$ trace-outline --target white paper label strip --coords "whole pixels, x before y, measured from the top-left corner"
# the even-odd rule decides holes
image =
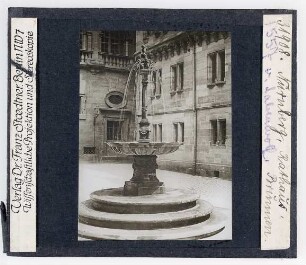
[[[10,211],[10,252],[36,252],[36,73],[37,51],[37,18],[11,18],[11,75],[10,130],[10,203],[9,207]]]
[[[261,250],[269,250],[286,249],[290,247],[290,218],[291,188],[291,93],[292,63],[292,15],[264,15],[263,20],[263,48],[262,71],[262,185],[261,208]]]

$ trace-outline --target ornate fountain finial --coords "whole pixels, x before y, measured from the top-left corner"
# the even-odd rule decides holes
[[[151,63],[146,53],[147,49],[145,45],[143,44],[141,47],[141,53],[140,58],[141,56],[142,66],[143,70],[148,70],[149,68],[150,63]]]

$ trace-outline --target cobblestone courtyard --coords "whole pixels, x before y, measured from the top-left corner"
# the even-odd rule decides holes
[[[232,182],[230,181],[217,178],[211,178],[199,176],[193,176],[191,175],[163,170],[157,170],[157,175],[159,180],[165,183],[166,188],[178,188],[195,190],[201,197],[201,199],[208,201],[216,207],[222,208],[223,211],[228,217],[226,228],[220,233],[208,239],[212,240],[224,238],[231,239],[231,233],[232,189]],[[118,187],[122,187],[125,181],[131,179],[133,172],[132,165],[128,163],[113,163],[109,162],[105,163],[100,163],[80,162],[79,173],[79,203],[88,199],[91,192],[98,190]]]

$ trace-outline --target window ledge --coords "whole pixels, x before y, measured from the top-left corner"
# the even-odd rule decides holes
[[[210,88],[213,88],[215,86],[221,86],[225,84],[227,82],[225,81],[216,81],[213,83],[209,83],[206,85]]]
[[[218,86],[224,85],[226,82],[227,81],[217,81],[214,83]]]
[[[84,53],[93,53],[93,50],[81,49],[80,51]]]
[[[86,120],[86,114],[79,114],[79,119],[82,120]]]
[[[226,144],[212,143],[210,140],[210,145],[211,147],[220,148],[221,149],[226,148]]]
[[[182,89],[178,90],[177,91],[178,95],[179,93],[183,93],[184,90]]]
[[[106,52],[102,52],[100,51],[99,50],[98,55],[104,55],[116,57],[129,58],[132,56],[122,54],[118,54]]]

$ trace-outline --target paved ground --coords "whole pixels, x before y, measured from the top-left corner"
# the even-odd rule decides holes
[[[160,181],[164,182],[166,187],[177,188],[181,188],[194,190],[201,195],[201,198],[208,201],[216,207],[223,208],[224,213],[228,214],[228,220],[226,228],[224,231],[217,235],[209,238],[210,240],[223,239],[231,239],[231,224],[232,194],[232,181],[224,180],[217,178],[210,178],[198,176],[194,176],[182,173],[174,172],[163,170],[157,170],[157,175]],[[98,163],[81,162],[79,169],[79,202],[89,199],[89,194],[94,191],[101,189],[120,187],[124,186],[124,182],[132,177],[132,168],[131,164],[125,163]]]

